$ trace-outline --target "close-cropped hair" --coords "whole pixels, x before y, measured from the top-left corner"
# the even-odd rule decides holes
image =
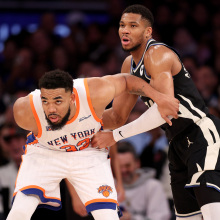
[[[152,12],[146,7],[142,5],[136,4],[128,6],[125,10],[124,10],[122,14],[127,13],[132,13],[141,15],[143,19],[145,19],[149,22],[151,27],[152,27],[154,22],[154,18]]]
[[[126,153],[131,153],[134,157],[135,160],[139,159],[139,158],[136,152],[134,146],[129,142],[125,141],[121,141],[117,143],[117,152],[119,153],[123,153],[121,154]]]
[[[51,89],[64,88],[66,92],[68,91],[72,92],[73,88],[73,79],[71,75],[69,73],[59,69],[55,69],[57,70],[54,70],[47,72],[40,78],[38,86],[39,86],[39,89],[43,88],[47,89]]]

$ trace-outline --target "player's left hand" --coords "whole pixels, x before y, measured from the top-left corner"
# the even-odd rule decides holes
[[[100,149],[112,146],[113,145],[116,143],[113,137],[113,132],[109,131],[102,131],[97,133],[96,133],[92,139],[91,140],[92,147],[99,149]]]

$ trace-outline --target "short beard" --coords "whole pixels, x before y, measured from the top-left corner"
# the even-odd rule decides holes
[[[137,44],[137,45],[129,49],[126,49],[122,47],[122,49],[126,52],[131,52],[137,50],[141,45],[142,44]]]
[[[45,113],[45,117],[51,129],[51,130],[55,131],[53,130],[58,130],[62,129],[64,125],[68,122],[71,110],[70,111],[70,106],[66,114],[61,121],[62,122],[56,123],[54,123],[50,121],[46,115]]]

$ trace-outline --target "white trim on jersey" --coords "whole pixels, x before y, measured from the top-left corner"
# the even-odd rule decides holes
[[[150,43],[151,42],[155,40],[153,39],[152,39],[148,40],[148,41],[142,56],[139,62],[135,68],[133,68],[133,57],[132,59],[132,63],[131,68],[134,73],[136,73],[136,72],[139,68],[142,63],[142,62],[144,58],[144,56],[148,48],[148,46]]]

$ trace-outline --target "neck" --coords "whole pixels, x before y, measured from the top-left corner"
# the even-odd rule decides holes
[[[146,38],[146,39],[140,46],[137,50],[129,52],[131,53],[129,54],[131,54],[136,65],[137,65],[140,60],[142,57],[146,47],[148,40],[152,38],[150,37],[148,38]]]

